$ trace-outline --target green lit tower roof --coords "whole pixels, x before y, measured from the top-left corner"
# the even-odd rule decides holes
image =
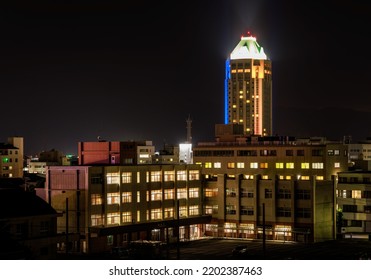
[[[264,52],[263,47],[260,46],[257,42],[255,37],[248,35],[250,36],[244,37],[246,36],[241,36],[241,40],[237,46],[234,49],[230,55],[230,59],[232,60],[243,59],[262,59],[266,60],[267,58],[266,54]]]

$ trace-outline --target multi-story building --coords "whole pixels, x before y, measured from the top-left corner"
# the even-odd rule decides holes
[[[78,142],[78,157],[79,165],[112,165],[135,164],[147,164],[152,163],[152,157],[155,152],[155,148],[152,144],[152,141],[106,141],[101,140],[94,142]]]
[[[272,67],[271,62],[268,58],[263,49],[258,43],[255,37],[249,35],[243,36],[226,61],[225,78],[225,124],[237,123],[242,125],[244,134],[253,135],[272,135]]]
[[[349,160],[352,162],[358,160],[371,160],[371,140],[369,139],[367,139],[367,140],[356,143],[350,143],[348,144],[349,150]]]
[[[57,213],[50,205],[40,198],[33,192],[26,191],[22,188],[9,185],[9,187],[0,187],[0,259],[56,259],[57,229],[56,225],[57,219]]]
[[[352,171],[338,172],[337,197],[338,225],[338,231],[344,238],[365,238],[369,239],[371,235],[371,173],[369,164],[365,164],[363,169]],[[370,161],[365,161],[363,162],[367,163]]]
[[[15,178],[23,178],[23,169],[24,165],[23,160],[24,152],[23,141],[23,137],[9,137],[7,143],[0,143],[0,177]]]
[[[233,125],[227,125],[224,130],[217,126],[216,130],[219,134],[216,142],[200,143],[194,148],[194,162],[202,166],[202,173],[206,177],[205,190],[205,200],[204,204],[205,214],[212,214],[213,222],[206,227],[208,235],[260,238],[262,230],[262,205],[265,205],[265,221],[268,228],[267,237],[274,239],[284,238],[294,240],[318,241],[335,238],[336,229],[335,224],[335,178],[338,172],[347,170],[348,166],[347,146],[343,143],[327,141],[321,138],[305,139],[296,139],[292,137],[264,137],[250,136],[242,137],[238,133],[234,138],[231,131],[242,132]]]
[[[202,212],[202,183],[199,165],[170,164],[162,165],[151,165],[71,166],[47,166],[46,185],[47,201],[59,212],[67,213],[58,219],[58,232],[62,234],[59,243],[60,250],[65,250],[68,243],[67,250],[72,250],[92,253],[106,251],[115,246],[121,246],[128,242],[141,239],[158,240],[165,242],[172,242],[174,238],[185,239],[192,239],[200,237],[205,230],[204,225],[210,221],[211,216],[204,216]]]

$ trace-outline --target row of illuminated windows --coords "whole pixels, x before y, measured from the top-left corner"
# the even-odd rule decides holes
[[[235,150],[197,150],[193,152],[195,157],[205,157],[226,156],[235,156]],[[277,156],[277,150],[267,149],[263,149],[261,150],[237,150],[236,153],[237,156],[253,156],[255,157],[259,155],[262,156]],[[307,155],[307,157],[309,152],[311,156],[324,156],[324,150],[320,149],[314,149],[309,151],[305,151],[304,149],[296,150],[290,149],[285,151],[285,156],[299,156],[301,157]],[[330,149],[326,151],[328,156],[340,156],[340,149]],[[344,150],[344,156],[347,156],[347,150]],[[236,105],[232,105],[233,109],[237,107]],[[236,112],[236,110],[233,111]]]
[[[169,171],[146,171],[146,182],[159,182],[166,181],[174,182],[175,180],[179,181],[183,181],[190,180],[188,181],[196,180],[200,180],[200,174],[199,170],[189,170],[187,173],[187,170],[180,170],[176,171],[173,170]],[[107,184],[120,184],[120,172],[111,172],[106,174],[106,180]],[[133,172],[121,172],[121,183],[133,183]],[[101,179],[100,175],[92,175],[91,179],[92,183],[101,183]],[[137,183],[140,183],[140,172],[137,172]]]
[[[341,198],[351,198],[356,199],[367,198],[371,198],[371,191],[352,190],[351,190],[337,190],[337,196]]]
[[[136,213],[136,215],[130,211],[122,212],[117,212],[107,213],[107,215],[99,214],[95,214],[91,215],[91,226],[97,226],[104,225],[106,220],[106,225],[118,225],[137,222],[141,222],[141,214],[139,210]],[[159,208],[148,210],[146,210],[146,221],[159,220],[171,218],[175,217],[176,211],[174,207],[170,207],[166,208]],[[188,206],[179,206],[179,217],[195,216],[200,214],[199,207],[198,205],[192,205]]]
[[[236,162],[228,162],[227,164],[227,168],[230,169],[238,168],[239,169],[247,168],[256,169],[260,168],[261,169],[267,169],[270,165],[266,162],[249,162],[251,163],[240,162],[234,163]],[[303,169],[323,169],[325,165],[321,162],[315,162],[311,163],[307,162],[304,162],[300,164],[300,168]],[[276,162],[275,164],[275,168],[278,169],[294,169],[295,167],[295,163],[291,162],[285,162],[287,163],[280,162]],[[221,162],[205,162],[204,165],[205,168],[214,168],[218,169],[223,167]],[[340,162],[335,162],[334,164],[334,168],[340,168]],[[196,163],[201,165],[203,163]]]
[[[146,191],[146,201],[158,201],[167,200],[171,199],[171,200],[175,199],[175,189],[165,189],[163,190],[158,190]],[[120,192],[114,192],[112,193],[107,193],[106,198],[106,203],[108,204],[133,203],[133,192],[122,192],[120,197]],[[177,199],[198,198],[199,196],[199,188],[189,188],[188,190],[185,188],[178,188],[176,192],[177,195]],[[99,205],[103,204],[103,194],[91,194],[91,205]],[[136,200],[139,204],[140,200],[140,193],[141,192],[137,191]],[[121,196],[121,201],[119,200]]]
[[[228,222],[224,224],[224,233],[229,234],[237,233],[237,229],[240,234],[255,234],[257,233],[262,235],[263,231],[262,227],[255,227],[255,225],[254,224],[250,224],[240,223],[238,228],[236,223],[232,223]],[[288,225],[276,225],[274,228],[274,234],[279,235],[291,236],[292,234],[292,227]],[[217,232],[218,232],[218,225],[216,224],[206,224],[205,227],[206,231]],[[268,235],[272,235],[273,233],[272,229],[266,229],[265,232]]]
[[[310,180],[311,177],[306,175],[298,175],[294,176],[288,175],[278,175],[278,179],[281,180],[291,180],[294,178],[298,179],[296,180],[306,181]],[[268,180],[273,178],[272,176],[266,175],[261,175],[261,179],[264,180]],[[254,179],[254,175],[244,175],[244,179],[248,180],[252,180]],[[315,180],[320,181],[324,180],[324,176],[319,175],[315,175]],[[214,178],[212,177],[214,176],[206,174],[205,177],[207,179]],[[233,175],[228,175],[229,178],[235,178],[235,176]]]

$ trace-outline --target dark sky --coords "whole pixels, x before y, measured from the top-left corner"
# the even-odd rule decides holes
[[[186,120],[189,114],[192,119],[192,135],[195,143],[214,139],[214,124],[223,123],[224,67],[226,58],[247,31],[253,32],[273,64],[274,134],[300,137],[323,136],[337,140],[346,135],[362,139],[371,135],[371,104],[370,91],[371,77],[369,40],[371,33],[371,5],[364,1],[302,1],[252,0],[108,1],[49,1],[32,3],[16,1],[1,6],[0,13],[0,103],[1,113],[0,142],[5,142],[8,136],[18,135],[25,137],[26,155],[54,148],[65,153],[76,153],[78,141],[95,141],[98,135],[107,140],[117,141],[134,140],[152,140],[158,149],[165,143],[177,144],[186,140]]]

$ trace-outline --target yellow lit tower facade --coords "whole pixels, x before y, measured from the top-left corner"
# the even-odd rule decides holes
[[[262,48],[254,37],[249,34],[247,36],[243,36],[226,61],[225,94],[225,105],[224,120],[225,124],[239,124],[243,126],[244,134],[249,135],[255,135],[268,136],[272,134],[272,73],[271,62],[267,57]]]

